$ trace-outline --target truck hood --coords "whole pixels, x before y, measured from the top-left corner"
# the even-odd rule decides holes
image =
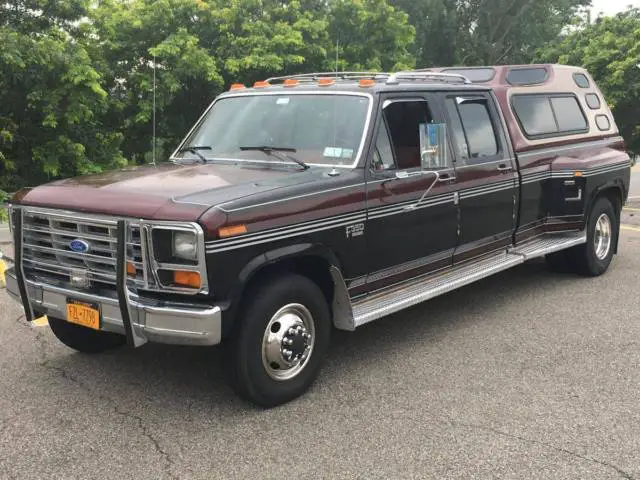
[[[18,203],[26,205],[148,219],[169,220],[195,220],[212,206],[284,187],[312,182],[322,168],[313,168],[305,171],[296,167],[262,164],[258,165],[244,164],[233,164],[181,165],[168,163],[155,166],[132,167],[106,173],[61,180],[19,192],[14,199]]]

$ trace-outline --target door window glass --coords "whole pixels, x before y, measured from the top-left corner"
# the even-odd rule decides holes
[[[446,106],[450,122],[451,139],[453,144],[453,148],[457,158],[462,162],[466,162],[469,157],[467,143],[455,100],[449,97],[446,101]]]
[[[390,141],[386,123],[383,121],[379,128],[376,140],[373,164],[375,170],[390,170],[396,168],[392,146]]]
[[[390,137],[390,145],[395,161],[395,167],[399,169],[421,168],[420,135],[420,125],[433,123],[433,118],[425,100],[387,100],[383,107],[383,113]],[[378,134],[379,149],[376,145],[382,159],[382,152],[385,148],[384,141],[385,132],[381,128]],[[447,158],[441,168],[448,168],[450,162]]]
[[[498,152],[498,147],[495,130],[485,100],[476,99],[470,100],[458,98],[457,105],[468,146],[468,152],[470,161],[475,162],[476,160],[481,162],[484,158],[496,156]]]

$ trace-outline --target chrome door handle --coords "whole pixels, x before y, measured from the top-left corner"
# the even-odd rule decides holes
[[[505,164],[500,164],[497,168],[498,171],[509,171],[513,169],[513,167],[509,165]]]
[[[438,177],[437,182],[445,182],[452,181],[456,180],[457,177],[456,176],[452,176],[448,174],[443,174]]]

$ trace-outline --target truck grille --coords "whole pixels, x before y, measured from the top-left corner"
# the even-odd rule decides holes
[[[35,210],[23,209],[23,264],[26,270],[55,277],[68,282],[72,274],[79,271],[85,272],[92,284],[100,287],[115,288],[116,280],[117,247],[117,223],[115,219],[92,217],[84,217],[79,213],[76,219],[67,214],[59,214]],[[136,268],[136,284],[144,287],[144,262],[141,245],[140,229],[139,225],[131,225],[127,235],[127,260],[133,262]],[[72,251],[71,244],[74,240],[81,240],[89,246],[88,252]]]

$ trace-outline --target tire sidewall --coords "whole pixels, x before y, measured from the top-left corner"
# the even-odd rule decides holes
[[[93,354],[102,352],[120,347],[126,345],[126,337],[114,333],[94,330],[70,323],[64,320],[50,317],[48,319],[49,327],[57,338],[64,344],[70,348],[82,353]]]
[[[605,198],[599,198],[595,203],[591,211],[588,224],[586,252],[586,259],[589,273],[593,275],[600,275],[608,269],[613,257],[618,234],[618,217],[613,206],[609,200]],[[607,255],[604,259],[599,259],[596,255],[594,240],[597,220],[602,214],[606,214],[609,218],[612,232],[610,249]]]
[[[303,276],[292,274],[269,279],[265,286],[246,298],[251,303],[242,316],[242,324],[235,344],[238,373],[247,397],[254,402],[267,407],[284,403],[302,394],[313,383],[329,344],[331,329],[330,312],[323,293],[315,283]],[[262,346],[264,334],[269,321],[279,309],[290,303],[299,303],[309,310],[313,318],[315,330],[315,340],[313,350],[304,369],[292,379],[281,381],[275,380],[268,375],[262,362]]]

